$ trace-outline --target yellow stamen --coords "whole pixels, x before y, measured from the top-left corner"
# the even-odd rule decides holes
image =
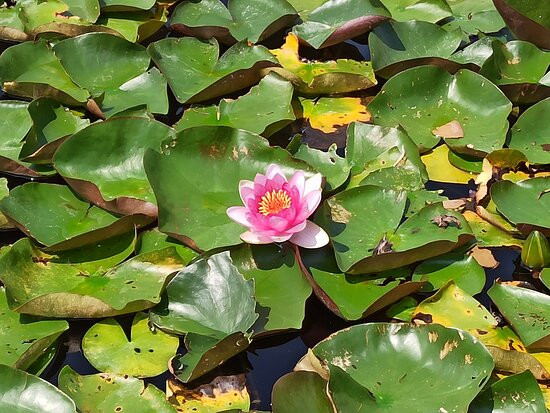
[[[258,211],[262,214],[266,216],[270,214],[275,214],[291,206],[291,199],[285,190],[279,189],[278,191],[274,190],[270,192],[266,192],[260,201],[258,207]]]

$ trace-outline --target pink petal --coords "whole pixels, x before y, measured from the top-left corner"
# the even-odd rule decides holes
[[[301,247],[306,248],[319,248],[324,246],[329,243],[329,238],[326,232],[320,227],[316,224],[308,220],[305,229],[300,232],[294,234],[290,239],[291,242]]]
[[[274,177],[278,175],[279,175],[284,178],[284,179],[286,183],[286,178],[284,173],[280,167],[276,164],[270,164],[266,172],[266,177],[268,180],[276,178]]]
[[[273,216],[269,217],[269,224],[272,229],[276,231],[281,231],[279,232],[285,231],[289,224],[288,220],[284,218],[277,216]]]
[[[305,196],[311,192],[315,190],[319,190],[321,189],[322,181],[322,176],[319,172],[313,176],[305,181],[305,187],[303,195]]]
[[[315,190],[313,191],[312,191],[304,197],[302,202],[307,204],[307,208],[310,214],[314,212],[316,210],[320,203],[321,199],[321,191],[319,190]]]
[[[298,191],[300,196],[302,196],[304,192],[305,184],[305,176],[303,171],[298,171],[293,174],[293,175],[289,181],[289,186],[292,188],[296,188]]]
[[[230,219],[231,219],[237,223],[248,227],[251,227],[252,225],[247,216],[248,214],[248,210],[246,207],[234,206],[236,207],[232,207],[228,208],[226,212]]]
[[[306,226],[308,221],[305,220],[301,222],[293,227],[290,228],[284,231],[288,234],[293,234],[301,231],[305,229]]]
[[[246,231],[240,235],[240,238],[245,242],[251,244],[268,244],[273,242],[273,241],[270,237],[259,235],[250,231]]]
[[[247,180],[241,180],[239,183],[239,193],[244,205],[248,204],[247,203],[247,199],[251,197],[249,196],[254,196],[254,182]]]
[[[257,173],[254,179],[254,183],[260,185],[265,186],[267,179],[264,175]]]

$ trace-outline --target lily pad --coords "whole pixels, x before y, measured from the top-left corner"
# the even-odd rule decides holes
[[[198,253],[185,246],[177,240],[166,235],[158,230],[158,228],[153,229],[141,232],[138,239],[135,250],[136,254],[149,253],[147,252],[157,251],[169,247],[174,247],[186,265],[197,257]]]
[[[341,157],[336,153],[337,149],[336,144],[332,144],[327,151],[322,151],[311,147],[303,143],[293,155],[295,158],[303,160],[320,172],[326,179],[325,189],[328,191],[333,190],[341,186],[348,178],[350,169],[346,159]]]
[[[389,78],[395,74],[408,68],[425,64],[436,64],[446,68],[458,68],[459,65],[451,63],[449,59],[460,45],[462,36],[459,32],[448,31],[435,24],[422,21],[407,21],[405,22],[386,22],[376,27],[369,35],[369,46],[371,51],[373,67],[377,74],[385,78]]]
[[[173,126],[178,132],[195,126],[226,126],[249,131],[255,133],[268,135],[296,119],[291,104],[293,92],[292,84],[275,74],[269,74],[261,80],[259,84],[251,88],[250,92],[235,100],[221,99],[219,106],[192,107],[185,111],[181,119]]]
[[[493,184],[490,191],[492,199],[501,214],[505,216],[508,220],[517,225],[519,230],[528,234],[531,232],[529,228],[533,226],[540,227],[546,235],[550,235],[550,215],[547,213],[550,209],[550,177],[542,177],[538,178],[528,179],[515,183],[504,180]],[[517,202],[521,199],[521,203]]]
[[[82,254],[79,261],[76,256],[70,262],[70,256],[53,256],[40,252],[26,238],[17,242],[0,258],[1,278],[6,288],[9,308],[20,313],[61,318],[98,318],[130,313],[150,308],[160,301],[160,294],[171,275],[183,267],[183,263],[173,247],[162,250],[139,255],[111,269],[105,269],[100,259],[95,263],[82,263]]]
[[[54,53],[50,45],[44,39],[36,42],[27,42],[7,48],[0,57],[0,81],[4,90],[11,94],[18,96],[33,98],[44,96],[48,96],[67,104],[77,104],[85,102],[89,96],[89,92],[79,87],[69,76]]]
[[[406,324],[370,323],[351,327],[334,334],[314,347],[313,352],[322,362],[326,363],[330,371],[329,388],[332,399],[338,411],[346,412],[353,411],[385,412],[408,411],[420,412],[431,411],[466,411],[469,405],[489,378],[494,366],[491,356],[485,347],[468,333],[438,325],[414,327]],[[413,367],[420,364],[424,367],[420,370]]]
[[[365,89],[374,86],[377,82],[370,62],[359,62],[348,59],[341,59],[325,62],[305,60],[299,56],[299,44],[298,37],[293,33],[289,33],[280,49],[270,50],[282,68],[273,67],[265,70],[274,71],[292,82],[299,93],[311,95],[345,93]]]
[[[175,136],[174,130],[157,121],[143,118],[117,118],[90,126],[66,140],[58,150],[54,158],[55,168],[74,189],[85,198],[105,209],[121,214],[132,214],[139,213],[151,216],[156,216],[157,211],[155,198],[144,171],[143,164],[144,153],[150,148],[160,150],[162,141]]]
[[[402,129],[383,127],[359,123],[353,123],[347,130],[346,158],[351,168],[351,177],[347,188],[352,188],[359,185],[375,185],[398,190],[402,189],[411,191],[423,189],[428,177],[425,167],[421,160],[416,145]]]
[[[277,64],[277,60],[262,46],[250,46],[245,42],[239,42],[226,51],[223,55],[219,57],[219,45],[215,39],[204,41],[190,37],[178,38],[171,38],[164,39],[151,44],[147,50],[152,59],[166,78],[177,100],[182,103],[198,102],[231,93],[255,84],[261,79],[260,69]]]
[[[307,412],[324,413],[334,413],[334,409],[327,392],[327,382],[321,376],[314,372],[308,371],[296,371],[287,374],[279,379],[274,385],[272,393],[272,401],[273,413],[291,413],[302,410]]]
[[[525,372],[506,377],[493,384],[487,389],[482,392],[472,403],[468,411],[472,413],[479,413],[501,411],[501,412],[528,411],[534,413],[547,413],[544,397],[538,384],[530,371]]]
[[[368,31],[381,22],[391,17],[389,12],[381,3],[376,0],[345,0],[343,1],[328,1],[324,2],[318,7],[308,13],[307,17],[303,17],[303,23],[294,27],[293,32],[301,39],[308,44],[315,48],[325,47],[345,41]]]
[[[523,244],[523,241],[501,227],[494,225],[472,211],[464,211],[463,214],[465,218],[468,222],[475,236],[478,246],[487,248],[488,247],[499,247],[508,246],[521,248]]]
[[[375,124],[386,126],[396,126],[401,125],[423,153],[432,148],[443,138],[448,146],[456,152],[481,157],[495,150],[503,147],[508,127],[507,117],[511,110],[512,105],[499,89],[480,75],[465,69],[459,70],[455,75],[451,75],[441,68],[433,66],[422,66],[406,70],[392,77],[385,85],[369,106]],[[442,128],[452,122],[457,123],[462,136],[450,135]]]
[[[421,288],[422,292],[431,292],[436,290],[447,284],[449,280],[453,280],[455,284],[470,295],[474,295],[482,291],[485,284],[485,271],[472,256],[466,256],[461,254],[451,253],[424,261],[415,268],[412,278],[413,281],[427,281]]]
[[[425,153],[420,157],[425,166],[428,176],[431,181],[451,183],[465,184],[476,178],[477,174],[465,171],[456,167],[450,162],[449,157],[450,151],[447,145],[443,144]]]
[[[159,375],[167,369],[168,362],[175,354],[179,345],[179,338],[166,333],[161,330],[150,328],[148,316],[143,313],[137,313],[132,322],[132,327],[129,340],[121,326],[114,318],[106,319],[95,324],[87,331],[82,340],[82,348],[84,356],[98,370],[106,373],[139,377],[150,377]]]
[[[241,244],[240,235],[244,228],[230,220],[226,213],[226,208],[242,203],[238,191],[239,180],[252,179],[259,171],[266,170],[269,164],[278,163],[288,175],[296,170],[312,171],[310,167],[303,162],[292,158],[288,152],[280,148],[270,147],[266,140],[249,132],[223,127],[200,127],[185,130],[179,133],[177,139],[166,145],[160,153],[150,150],[144,158],[144,165],[159,205],[159,230],[201,250],[232,245]]]
[[[518,119],[511,129],[510,139],[508,145],[510,148],[518,150],[525,154],[529,162],[537,164],[546,164],[550,163],[550,122],[548,114],[550,114],[550,97],[537,103],[525,111]]]
[[[80,375],[67,364],[59,374],[59,388],[72,398],[80,411],[102,411],[117,412],[117,408],[121,412],[138,411],[144,413],[176,413],[176,409],[165,399],[165,394],[152,384],[146,385],[143,381],[133,377],[106,374]]]
[[[258,316],[255,312],[254,287],[254,281],[247,281],[232,263],[229,252],[223,252],[199,260],[188,266],[177,274],[166,287],[166,296],[160,304],[152,310],[150,317],[153,323],[161,328],[178,334],[193,333],[204,335],[220,339],[237,332],[246,332],[253,324]]]
[[[91,33],[63,40],[53,47],[54,52],[73,81],[83,88],[88,90],[93,94],[99,94],[106,90],[117,88],[126,82],[144,73],[149,68],[150,60],[144,47],[128,41],[120,37],[105,33]]]
[[[156,0],[99,0],[102,10],[111,8],[115,8],[120,10],[137,9],[145,10],[149,9],[155,5]]]
[[[61,185],[30,182],[13,189],[8,196],[0,200],[0,211],[12,221],[21,230],[51,250],[64,250],[78,247],[89,244],[133,230],[135,226],[141,226],[151,222],[149,218],[137,215],[120,218],[97,207],[92,206],[76,197],[67,186]]]
[[[496,305],[526,346],[536,349],[543,350],[548,350],[550,347],[549,333],[550,325],[550,297],[546,294],[510,284],[498,282],[488,291],[490,297]]]
[[[10,310],[7,303],[5,290],[0,287],[0,318],[1,322],[0,333],[0,364],[9,365],[21,369],[27,369],[54,344],[57,339],[69,326],[65,320],[42,320],[20,314]],[[55,355],[56,346],[54,346],[54,353]]]
[[[235,41],[247,40],[256,43],[283,28],[292,24],[297,16],[296,10],[285,0],[229,0],[226,8],[223,2],[219,0],[201,0],[197,2],[184,2],[178,5],[174,11],[172,17],[171,27],[186,34],[202,38],[216,37],[222,41]]]
[[[443,19],[452,15],[451,9],[445,0],[381,0],[385,7],[390,11],[392,18],[397,21],[407,21],[411,20],[424,21],[435,23]]]
[[[121,11],[107,11],[102,13],[96,23],[112,30],[122,36],[129,41],[140,43],[149,38],[162,28],[166,22],[168,13],[166,9],[163,5],[159,4],[159,7],[148,10],[133,10],[123,11],[118,8]]]
[[[51,384],[35,376],[5,365],[0,365],[0,408],[6,412],[15,413],[37,412],[50,413],[76,413],[75,403],[68,396]]]
[[[89,125],[90,121],[83,118],[62,105],[58,102],[49,98],[44,97],[36,99],[29,104],[28,109],[33,125],[23,144],[19,157],[26,161],[36,163],[50,163],[54,153],[65,138],[75,133]]]
[[[496,9],[492,0],[446,0],[453,14],[453,19],[444,25],[445,28],[453,31],[459,28],[467,35],[475,35],[479,32],[488,33],[492,33],[500,31],[505,25],[503,20]]]
[[[323,97],[315,100],[302,98],[300,101],[303,113],[303,118],[308,121],[312,128],[320,130],[327,133],[335,132],[337,126],[344,126],[356,121],[368,122],[371,118],[370,114],[359,98],[347,97],[333,98]]]

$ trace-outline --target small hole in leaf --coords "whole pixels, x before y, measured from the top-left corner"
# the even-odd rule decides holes
[[[134,348],[134,350],[136,353],[140,353],[141,351],[142,350],[138,348]]]
[[[147,350],[151,353],[155,351],[152,349]]]

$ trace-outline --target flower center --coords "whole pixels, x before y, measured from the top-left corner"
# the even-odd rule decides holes
[[[266,216],[270,214],[275,214],[291,206],[291,199],[285,190],[280,189],[278,190],[273,190],[270,192],[266,192],[262,197],[258,205],[258,211],[262,214]]]

